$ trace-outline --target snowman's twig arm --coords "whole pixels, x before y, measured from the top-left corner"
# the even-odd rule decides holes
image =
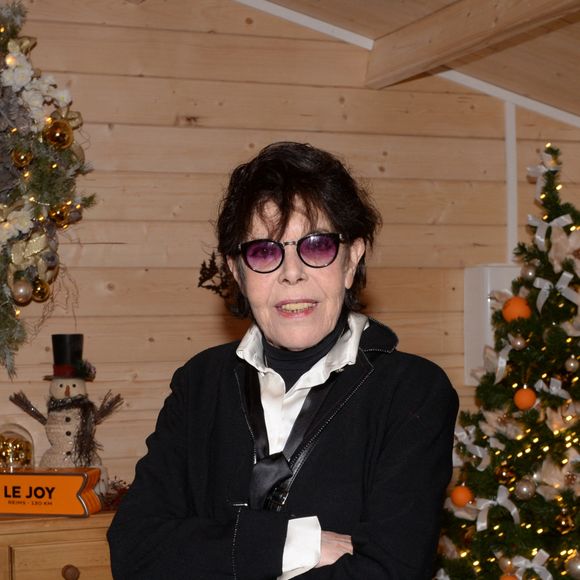
[[[106,418],[119,408],[121,407],[124,401],[120,394],[113,396],[112,395],[111,391],[108,391],[96,412],[95,417],[95,425],[99,424]]]
[[[44,425],[46,424],[47,420],[46,416],[37,409],[24,393],[25,392],[21,391],[10,395],[9,400],[15,404],[23,410],[32,417]]]

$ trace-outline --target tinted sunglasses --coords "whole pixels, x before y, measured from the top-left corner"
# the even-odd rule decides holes
[[[297,240],[282,242],[269,239],[261,239],[253,240],[239,244],[238,248],[246,265],[252,270],[259,273],[269,273],[274,271],[282,265],[285,255],[285,246],[294,245],[301,261],[308,266],[314,268],[322,268],[330,265],[337,257],[340,244],[345,242],[342,234],[334,233],[312,233]]]

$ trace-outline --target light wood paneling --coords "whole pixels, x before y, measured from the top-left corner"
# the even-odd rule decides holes
[[[358,135],[340,133],[192,128],[174,128],[118,125],[105,126],[88,124],[85,131],[91,136],[87,151],[97,170],[116,171],[155,171],[176,172],[229,173],[233,167],[253,156],[263,147],[272,142],[286,140],[309,142],[344,157],[357,175],[368,178],[409,178],[464,181],[499,181],[504,179],[503,142],[489,139],[479,139],[399,136],[395,135]]]
[[[227,185],[228,175],[193,173],[188,174],[153,172],[146,173],[132,172],[99,172],[88,175],[82,182],[81,189],[87,193],[96,193],[99,203],[84,216],[87,221],[99,220],[107,221],[113,213],[119,221],[158,221],[209,222],[215,219],[219,200]],[[406,179],[365,179],[364,183],[382,214],[385,227],[389,224],[462,225],[505,225],[505,186],[503,182],[421,180],[411,177]]]
[[[42,51],[36,50],[33,55],[33,64],[47,71],[158,77],[165,78],[232,80],[243,82],[260,82],[265,78],[272,82],[314,85],[349,86],[363,87],[367,55],[364,49],[347,45],[338,41],[300,40],[193,32],[171,31],[163,29],[141,29],[110,26],[29,21],[26,33],[42,39]]]
[[[574,1],[554,2],[539,1],[497,3],[466,0],[447,0],[443,2],[406,0],[373,0],[362,3],[358,0],[276,0],[286,7],[318,18],[329,25],[337,25],[376,40],[375,49],[381,44],[381,36],[390,35],[398,40],[384,56],[395,70],[405,59],[405,52],[409,53],[407,74],[427,69],[418,62],[427,52],[432,66],[438,63],[464,72],[468,75],[579,116],[580,108],[577,97],[579,90],[578,62],[579,58],[577,39],[580,25],[580,5]],[[462,37],[468,54],[460,61],[449,61],[454,58],[449,48],[456,48]],[[520,14],[502,41],[501,32],[505,27],[505,15],[518,10]],[[468,35],[485,23],[488,10],[497,11],[488,19],[491,25],[482,27],[478,34]],[[475,50],[490,38],[501,41],[490,48]],[[551,16],[565,15],[550,22],[538,25],[543,15]],[[535,25],[526,33],[521,31],[535,21]]]
[[[297,130],[375,134],[486,137],[503,138],[503,107],[497,100],[482,95],[458,93],[452,96],[435,92],[420,93],[401,90],[374,90],[304,86],[288,84],[250,84],[234,82],[76,74],[61,75],[74,96],[76,107],[87,112],[84,116],[85,122],[192,127]]]
[[[376,38],[401,27],[416,19],[422,18],[430,13],[456,1],[454,0],[431,0],[427,3],[420,0],[390,0],[387,6],[383,0],[367,0],[363,3],[351,0],[275,0],[275,3],[308,15],[372,38]]]
[[[578,89],[578,44],[577,39],[580,32],[580,22],[575,22],[554,31],[536,34],[524,43],[505,47],[498,51],[480,58],[468,59],[452,64],[453,68],[480,79],[535,99],[539,101],[578,115],[580,111],[577,97]],[[557,58],[551,57],[558,54]]]
[[[301,38],[314,38],[320,41],[327,41],[328,37],[324,35],[229,0],[196,0],[192,2],[167,2],[163,0],[131,1],[101,0],[97,2],[85,2],[65,0],[43,0],[39,3],[32,0],[25,0],[24,4],[30,6],[30,21],[78,24],[100,24],[104,26],[122,26],[132,28],[159,29],[178,31],[190,31],[210,33],[274,37]]]

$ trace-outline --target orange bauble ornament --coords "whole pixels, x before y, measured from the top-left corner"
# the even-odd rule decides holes
[[[532,311],[526,299],[518,296],[514,296],[506,301],[503,306],[502,311],[503,318],[508,322],[521,318],[526,319],[531,317]]]
[[[530,388],[525,387],[517,390],[514,396],[514,402],[517,408],[521,410],[526,411],[532,408],[537,400],[537,396],[534,390]]]
[[[500,575],[500,580],[518,580],[516,576],[511,574],[505,574],[501,576]]]
[[[464,485],[459,485],[452,490],[450,494],[450,498],[453,504],[457,507],[463,507],[465,506],[474,499],[474,495],[470,488]]]

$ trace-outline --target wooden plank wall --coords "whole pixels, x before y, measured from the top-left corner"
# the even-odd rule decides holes
[[[18,355],[18,378],[12,383],[2,376],[1,422],[19,422],[34,434],[38,457],[47,446],[43,428],[8,402],[8,394],[21,388],[42,409],[47,397],[47,384],[41,378],[52,370],[51,333],[84,332],[86,356],[97,368],[97,380],[88,386],[92,399],[98,402],[109,388],[124,395],[125,407],[98,429],[110,475],[131,481],[135,461],[141,456],[174,369],[202,348],[240,336],[246,324],[230,320],[217,296],[197,288],[199,266],[213,248],[212,219],[229,170],[268,143],[279,140],[307,141],[340,154],[373,190],[385,224],[370,262],[368,311],[398,331],[402,348],[430,357],[446,369],[460,393],[464,409],[473,405],[473,388],[463,386],[463,268],[468,265],[505,261],[506,225],[503,102],[436,78],[419,79],[381,92],[363,89],[367,52],[227,0],[99,0],[28,0],[29,18],[24,32],[39,39],[33,54],[33,65],[54,74],[62,86],[69,86],[85,121],[81,137],[95,170],[82,182],[83,191],[96,193],[100,203],[79,224],[62,235],[61,244],[67,287],[59,291],[52,316]],[[519,173],[523,203],[522,224],[534,191],[525,181],[525,165],[536,162],[535,150],[549,137],[564,147],[567,159],[580,159],[580,132],[529,113],[518,114]],[[23,311],[27,321],[34,325],[42,311],[31,305]],[[568,180],[580,182],[580,164],[566,166]]]

